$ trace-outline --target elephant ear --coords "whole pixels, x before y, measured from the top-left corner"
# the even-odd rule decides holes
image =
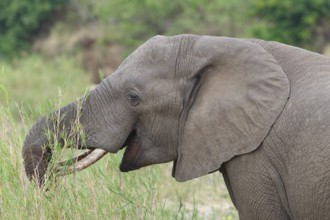
[[[178,159],[174,162],[173,175],[177,181],[184,181],[204,175],[219,169],[223,163],[236,156],[248,153],[257,149],[264,139],[284,107],[289,95],[290,88],[288,79],[281,67],[272,55],[259,46],[244,40],[220,37],[204,36],[196,39],[190,49],[190,56],[178,58],[192,61],[193,67],[188,72],[190,79],[195,82],[193,87],[190,91],[187,101],[189,110],[185,117],[185,124],[180,135],[180,142],[178,148]],[[188,56],[182,54],[179,56]]]

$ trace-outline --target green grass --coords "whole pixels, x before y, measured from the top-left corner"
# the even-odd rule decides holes
[[[88,76],[74,65],[74,60],[62,57],[54,60],[47,60],[33,55],[13,64],[1,64],[5,67],[0,69],[0,191],[0,219],[133,219],[238,219],[237,214],[231,203],[221,175],[217,173],[183,183],[177,183],[171,176],[171,164],[156,165],[144,168],[140,170],[128,173],[121,173],[118,168],[122,157],[122,153],[108,155],[88,169],[70,176],[58,178],[56,183],[48,183],[48,190],[44,191],[39,189],[32,183],[27,180],[22,165],[21,148],[26,134],[36,118],[48,113],[61,103],[61,105],[73,100],[83,94],[88,84]],[[62,91],[59,98],[58,90]]]
[[[15,119],[21,119],[20,114],[18,111],[18,106],[26,113],[33,117],[36,117],[45,111],[51,111],[55,109],[54,105],[59,105],[58,100],[60,100],[62,105],[70,102],[82,95],[89,84],[90,76],[79,68],[74,59],[66,56],[50,59],[43,58],[37,55],[29,55],[28,57],[11,63],[0,63],[0,68],[2,68],[0,76],[0,81],[7,91],[9,96],[10,102],[8,107]],[[0,95],[0,103],[4,103],[4,97]]]

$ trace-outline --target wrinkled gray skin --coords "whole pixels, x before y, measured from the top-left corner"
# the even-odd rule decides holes
[[[146,42],[127,58],[117,70],[98,85],[83,102],[79,118],[86,135],[86,142],[80,144],[81,148],[101,148],[113,154],[127,145],[120,167],[120,171],[128,171],[152,164],[174,161],[173,176],[180,182],[201,176],[220,169],[224,177],[233,202],[238,210],[240,219],[330,219],[330,58],[301,49],[278,43],[251,39],[236,39],[221,37],[181,35],[171,37],[156,36]],[[65,131],[70,131],[78,110],[75,102],[59,110],[63,118],[59,124],[50,117],[44,118],[35,124],[27,136],[23,149],[24,164],[27,175],[42,184],[47,164],[51,156],[51,151],[41,147],[50,144],[44,133],[45,129],[57,127]]]

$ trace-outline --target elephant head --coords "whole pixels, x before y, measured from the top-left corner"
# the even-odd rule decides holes
[[[30,131],[24,143],[23,154],[25,169],[28,177],[37,179],[41,185],[52,153],[46,146],[52,143],[46,138],[45,130],[54,131],[53,126],[63,131],[73,131],[72,126],[78,119],[84,130],[86,140],[82,141],[79,134],[73,136],[77,137],[79,147],[94,149],[101,149],[105,152],[115,153],[126,146],[120,169],[125,172],[149,165],[174,161],[173,176],[179,181],[184,181],[201,176],[219,169],[223,163],[235,156],[251,152],[260,145],[284,107],[289,94],[289,81],[273,56],[257,45],[246,40],[221,37],[187,35],[169,36],[155,36],[142,45],[125,60],[113,74],[105,79],[86,97],[82,98],[81,108],[77,108],[77,103],[72,103],[56,112],[61,114],[61,120],[55,122],[52,116],[45,117],[37,122]]]

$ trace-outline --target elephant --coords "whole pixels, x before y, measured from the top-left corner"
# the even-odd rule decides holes
[[[153,164],[173,162],[172,176],[179,182],[187,181],[217,171],[222,174],[232,201],[238,211],[240,219],[330,219],[330,59],[326,56],[282,43],[255,39],[244,39],[226,37],[184,34],[172,36],[155,36],[146,41],[124,60],[117,70],[105,79],[86,95],[49,115],[38,120],[31,128],[25,139],[22,152],[26,176],[41,186],[44,182],[47,168],[52,156],[51,147],[55,140],[46,136],[46,131],[55,132],[55,127],[65,133],[74,133],[70,137],[77,141],[77,148],[91,150],[84,155],[78,158],[82,164],[78,165],[79,170],[98,160],[106,153],[117,153],[121,148],[125,150],[120,166],[120,171],[125,172],[131,171]],[[81,125],[84,135],[75,131],[74,126],[78,120]],[[60,120],[54,119],[57,114],[61,115]],[[60,144],[63,138],[58,137]]]

